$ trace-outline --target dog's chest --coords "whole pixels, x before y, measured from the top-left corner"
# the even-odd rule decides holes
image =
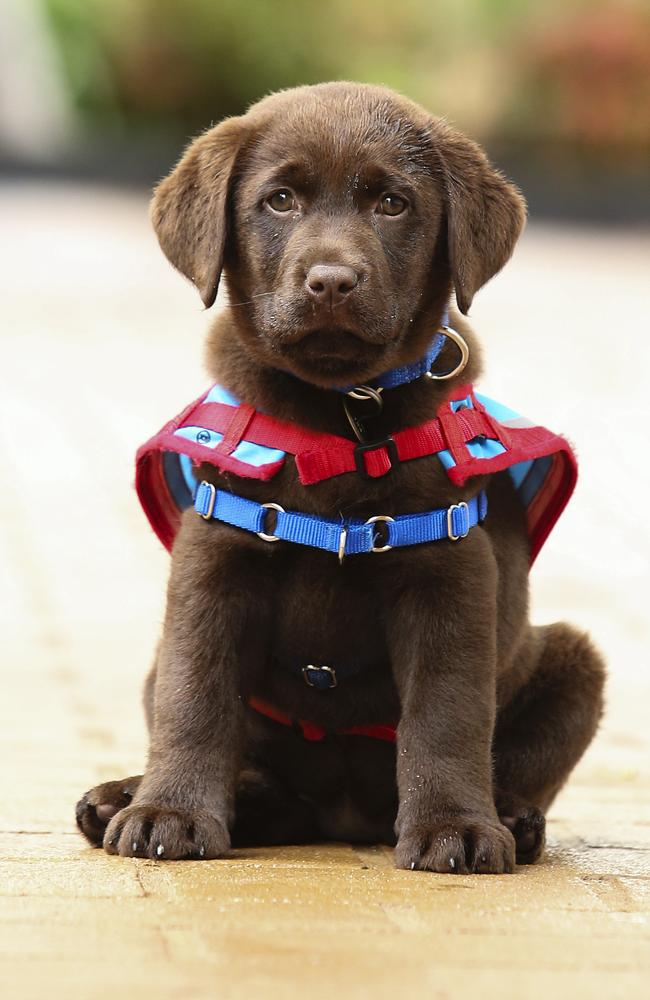
[[[273,658],[295,669],[310,663],[331,665],[344,672],[379,663],[386,660],[383,603],[376,587],[358,564],[339,565],[337,559],[326,553],[298,552],[275,578],[276,586],[272,650]]]

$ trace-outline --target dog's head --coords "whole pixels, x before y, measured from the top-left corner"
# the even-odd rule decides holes
[[[410,101],[382,88],[335,82],[281,92],[254,105],[244,116],[225,120],[192,143],[172,173],[156,188],[151,215],[162,248],[173,265],[194,282],[206,306],[214,302],[222,270],[226,273],[230,302],[246,345],[258,360],[324,386],[364,380],[421,354],[439,323],[453,286],[459,308],[466,314],[476,291],[502,267],[511,254],[524,221],[524,202],[517,190],[493,169],[478,146]]]

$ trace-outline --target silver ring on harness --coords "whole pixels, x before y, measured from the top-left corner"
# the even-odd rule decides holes
[[[386,515],[379,515],[369,518],[364,524],[374,524],[378,522],[388,523],[390,522],[394,522],[395,519]],[[390,550],[393,546],[389,544],[386,544],[382,546],[376,546],[373,538],[373,546],[370,551],[374,553],[381,553]]]
[[[276,542],[281,540],[278,536],[266,534],[264,531],[256,532],[258,537],[267,542]],[[270,502],[262,504],[260,506],[266,509],[272,509],[278,512],[285,512],[284,508],[278,504]]]
[[[426,371],[426,376],[433,380],[438,380],[442,381],[451,379],[462,372],[468,363],[470,354],[468,345],[463,337],[458,332],[444,325],[441,329],[446,337],[453,341],[460,351],[460,358],[459,362],[455,368],[448,372],[440,374],[436,374],[431,371]]]
[[[379,405],[380,410],[381,408],[381,402],[380,395],[383,390],[383,387],[374,388],[366,385],[356,386],[353,390],[349,390],[346,395],[356,400],[366,401],[367,400],[374,399]]]

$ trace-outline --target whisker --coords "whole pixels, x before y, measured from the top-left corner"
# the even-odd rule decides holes
[[[228,302],[228,306],[232,307],[241,306],[249,304],[252,304],[253,301],[260,298],[274,295],[274,292],[265,292],[253,295],[250,299],[237,302]]]

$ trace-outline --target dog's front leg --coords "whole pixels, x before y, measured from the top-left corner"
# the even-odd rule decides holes
[[[449,873],[501,873],[513,870],[515,845],[512,835],[498,820],[492,796],[491,746],[495,715],[496,606],[494,573],[481,559],[481,572],[455,573],[452,588],[441,587],[440,578],[430,584],[421,580],[401,596],[391,612],[389,634],[394,671],[401,701],[401,714],[397,739],[397,775],[399,798],[396,857],[397,867]]]
[[[261,661],[266,637],[268,588],[263,592],[264,569],[255,553],[235,546],[232,537],[222,540],[220,529],[202,522],[189,522],[186,516],[174,548],[164,630],[157,664],[153,723],[147,768],[132,803],[115,816],[106,829],[103,846],[109,853],[158,859],[215,858],[229,849],[235,784],[241,757],[243,711],[241,691]]]

